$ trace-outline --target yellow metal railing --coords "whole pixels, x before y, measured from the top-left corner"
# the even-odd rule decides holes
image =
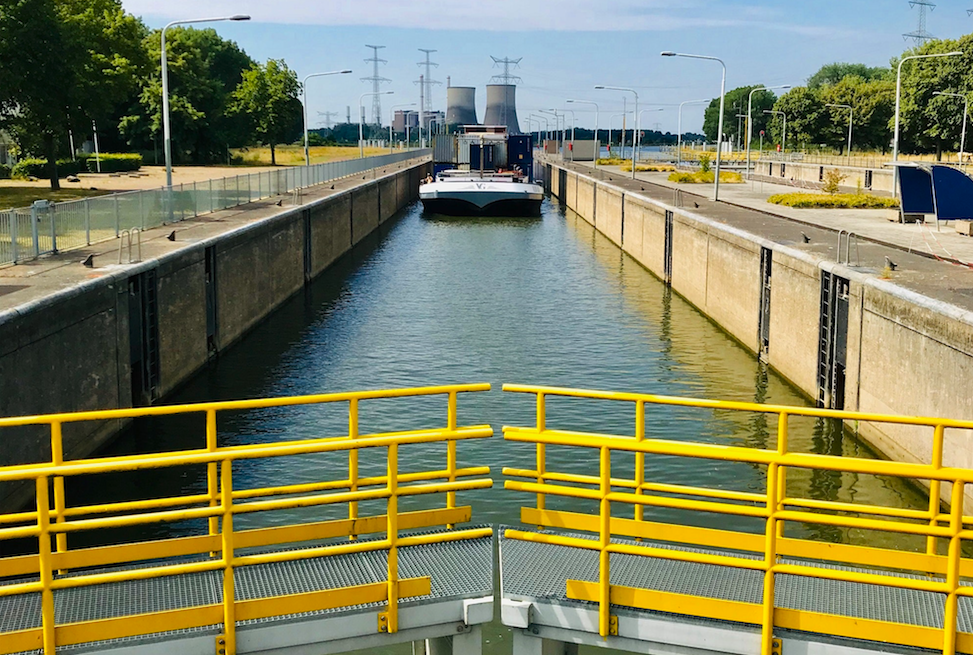
[[[41,627],[0,634],[0,655],[43,648],[45,655],[55,655],[55,647],[197,627],[222,624],[221,647],[227,655],[234,655],[236,622],[376,602],[387,603],[376,630],[389,633],[398,631],[398,600],[430,594],[430,577],[399,579],[398,548],[491,536],[492,529],[452,529],[457,524],[471,521],[471,507],[456,506],[456,492],[492,487],[488,467],[458,468],[456,452],[457,441],[492,436],[489,425],[457,426],[457,394],[490,390],[489,384],[476,384],[78,413],[0,419],[0,428],[33,425],[50,426],[52,461],[33,465],[0,467],[0,482],[33,481],[36,489],[36,510],[0,516],[0,540],[36,538],[37,553],[0,559],[0,597],[41,593]],[[210,571],[222,571],[223,603],[81,623],[57,624],[54,609],[54,592],[58,590]],[[205,415],[205,448],[155,454],[64,461],[61,427],[68,423],[196,413]],[[235,600],[235,568],[370,551],[389,551],[386,582],[252,600]],[[330,438],[223,447],[217,445],[217,423],[220,412],[320,404],[348,403],[348,434]],[[64,478],[116,472],[155,469],[190,465],[206,466],[207,493],[87,506],[69,506],[65,493]],[[347,478],[252,489],[234,489],[234,462],[340,452],[348,452]],[[446,395],[444,428],[369,434],[359,434],[359,404],[369,400]],[[207,534],[75,549],[69,548],[68,535],[106,529],[181,521],[207,518]],[[233,528],[235,515],[326,506],[348,505],[348,519],[306,522],[290,517],[286,525],[242,530]],[[399,472],[400,447],[445,442],[445,469]],[[365,449],[387,450],[385,475],[359,477],[358,452]],[[399,512],[398,498],[445,493],[444,508]],[[359,502],[385,500],[385,515],[359,516]],[[404,535],[400,531],[446,525],[450,530],[430,534]],[[148,566],[126,569],[118,565],[149,561]],[[357,540],[358,535],[384,534],[383,538]]]
[[[973,654],[973,635],[956,630],[959,597],[973,597],[973,586],[960,586],[961,577],[973,577],[973,560],[961,556],[962,541],[973,538],[973,517],[963,515],[964,486],[973,481],[973,470],[942,466],[945,429],[973,429],[973,422],[917,417],[899,417],[842,411],[505,384],[504,391],[536,395],[536,424],[531,427],[504,427],[505,440],[536,444],[535,470],[504,468],[504,474],[517,480],[506,480],[504,488],[536,494],[536,507],[522,507],[521,522],[543,528],[539,531],[506,530],[506,538],[594,550],[600,554],[598,581],[567,580],[567,597],[599,603],[599,632],[604,637],[618,632],[610,605],[624,606],[761,625],[762,655],[772,655],[775,627],[940,650],[947,655],[960,651]],[[775,602],[775,576],[781,574],[941,593],[945,619],[943,629],[779,607]],[[788,427],[791,417],[815,417],[929,427],[933,447],[931,463],[906,463],[795,452],[788,447]],[[749,603],[609,584],[610,555],[619,553],[763,572],[762,603]],[[646,407],[673,406],[777,415],[776,449],[767,449],[645,438]],[[930,488],[929,507],[923,510],[792,497],[787,494],[786,472],[799,469],[886,476],[925,482]],[[748,463],[765,472],[766,488],[763,494],[645,481],[645,458],[652,455]],[[547,403],[549,398],[594,399],[634,404],[634,432],[625,436],[547,429]],[[926,537],[925,552],[824,542],[784,535],[784,524],[821,525]],[[763,524],[762,534],[643,520],[643,507],[756,519]],[[579,447],[598,451],[597,476],[550,470],[547,446]],[[547,498],[585,499],[598,504],[597,515],[547,509]],[[623,478],[612,471],[612,453],[635,454],[634,477]],[[659,542],[704,547],[704,552],[663,548]],[[557,529],[598,534],[598,541],[557,533]],[[949,484],[949,512],[941,511],[940,496],[944,482]],[[619,507],[634,506],[633,519],[612,514]],[[612,537],[636,538],[639,542],[612,543]],[[948,543],[945,556],[938,553],[938,540]]]

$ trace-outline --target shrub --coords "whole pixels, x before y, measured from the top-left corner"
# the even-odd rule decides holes
[[[635,172],[670,172],[675,170],[674,166],[668,165],[638,165]],[[623,172],[631,172],[632,169],[631,162],[628,162],[620,167]]]
[[[619,165],[630,164],[632,160],[629,160],[617,157],[612,157],[608,158],[602,158],[598,159],[596,163],[599,165]]]
[[[11,171],[11,177],[19,179],[26,179],[30,177],[47,178],[47,160],[40,158],[28,158],[20,161],[15,165]],[[63,160],[57,160],[58,176],[63,177],[71,175],[76,175],[81,172],[83,165],[83,161]]]
[[[12,168],[9,166],[4,164],[0,164],[0,179],[10,179],[12,174]]]
[[[142,165],[142,158],[141,154],[135,153],[100,153],[101,173],[113,173],[138,171]],[[88,157],[87,164],[87,168],[89,172],[96,172],[98,169],[98,163],[93,155]]]
[[[871,194],[836,194],[790,193],[788,194],[777,194],[767,199],[769,203],[798,208],[898,208],[898,201],[893,198],[876,196]]]
[[[709,155],[704,153],[699,156],[700,171],[704,173],[710,172],[711,168]]]
[[[704,183],[714,183],[716,174],[712,171],[701,171],[693,173],[681,172],[673,172],[667,179],[672,182],[689,184]],[[734,184],[739,184],[743,183],[743,178],[741,174],[731,171],[721,171],[720,176],[721,183]]]
[[[824,173],[822,190],[829,194],[834,195],[838,194],[840,190],[840,184],[847,176],[839,171],[838,169],[829,169]]]

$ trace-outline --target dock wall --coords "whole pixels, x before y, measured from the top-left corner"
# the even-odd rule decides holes
[[[823,405],[864,412],[973,419],[973,395],[966,391],[973,386],[973,313],[929,298],[795,249],[623,189],[547,162],[547,182],[553,195],[695,306],[813,400],[823,395],[822,371],[844,378]],[[931,429],[864,422],[849,426],[887,457],[902,461],[931,462],[933,437]],[[821,349],[825,291],[829,281],[840,285],[845,318],[836,322],[841,347],[830,361]],[[973,451],[968,430],[946,430],[944,465],[973,467]],[[762,311],[763,293],[769,293],[769,301]]]
[[[119,270],[0,314],[0,417],[131,407],[152,403],[168,394],[204,366],[216,353],[232,345],[270,313],[417,197],[419,182],[428,172],[429,163],[417,160],[416,165],[361,182],[354,187],[227,230],[218,236],[187,245],[167,255]],[[0,429],[0,466],[51,460],[51,440],[48,431],[29,427]],[[64,425],[64,451],[67,458],[89,455],[118,432],[119,424],[78,423]],[[0,485],[0,508],[18,505],[28,497],[22,485]]]
[[[812,163],[768,161],[761,160],[753,164],[753,172],[756,180],[791,185],[802,188],[822,188],[825,173],[830,170],[839,170],[844,177],[840,184],[841,192],[855,192],[860,190],[886,196],[893,196],[893,170],[886,168],[867,168],[848,166],[816,164]]]

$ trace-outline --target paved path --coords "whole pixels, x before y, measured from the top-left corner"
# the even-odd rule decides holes
[[[720,203],[712,202],[712,185],[677,185],[667,181],[668,173],[638,173],[636,181],[617,167],[598,166],[596,171],[590,163],[564,163],[567,168],[603,179],[625,189],[670,205],[680,206],[704,217],[732,226],[775,242],[806,251],[826,260],[837,261],[837,230],[850,230],[863,237],[859,246],[859,265],[851,267],[861,273],[880,276],[888,258],[898,266],[891,276],[891,282],[934,299],[973,311],[973,268],[943,260],[951,258],[963,262],[973,262],[973,238],[958,235],[951,224],[940,227],[891,223],[880,210],[795,209],[768,204],[765,199],[774,193],[792,191],[792,187],[759,182],[743,185],[720,184]]]

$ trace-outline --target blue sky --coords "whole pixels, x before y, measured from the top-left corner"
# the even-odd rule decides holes
[[[543,108],[565,108],[565,98],[595,100],[601,108],[600,127],[606,128],[609,114],[622,111],[622,93],[593,90],[595,84],[636,87],[642,107],[664,107],[664,111],[643,115],[646,128],[658,122],[663,130],[676,132],[677,106],[680,101],[711,97],[719,93],[720,67],[714,62],[659,57],[663,49],[722,57],[727,64],[727,89],[747,84],[801,84],[823,64],[841,60],[882,66],[910,45],[900,35],[917,29],[917,9],[910,8],[908,0],[822,0],[818,1],[702,0],[429,0],[415,3],[389,0],[192,0],[123,0],[124,7],[156,28],[171,20],[248,13],[252,22],[212,24],[225,37],[234,40],[255,59],[282,58],[302,77],[310,73],[349,68],[354,74],[311,80],[308,92],[312,125],[319,124],[318,111],[337,111],[343,121],[348,104],[355,119],[360,95],[371,88],[359,78],[372,75],[365,44],[385,45],[381,75],[393,80],[382,87],[395,93],[383,98],[383,121],[387,123],[390,105],[419,101],[420,48],[436,48],[434,76],[444,84],[433,89],[433,107],[445,110],[445,80],[450,75],[454,85],[477,86],[478,115],[483,118],[486,83],[497,73],[490,56],[521,58],[518,111],[524,130],[528,112]],[[954,38],[973,31],[972,0],[941,0],[927,19],[927,30],[939,38]],[[683,129],[700,131],[703,105],[685,108]],[[593,127],[594,107],[575,105],[579,125]]]

